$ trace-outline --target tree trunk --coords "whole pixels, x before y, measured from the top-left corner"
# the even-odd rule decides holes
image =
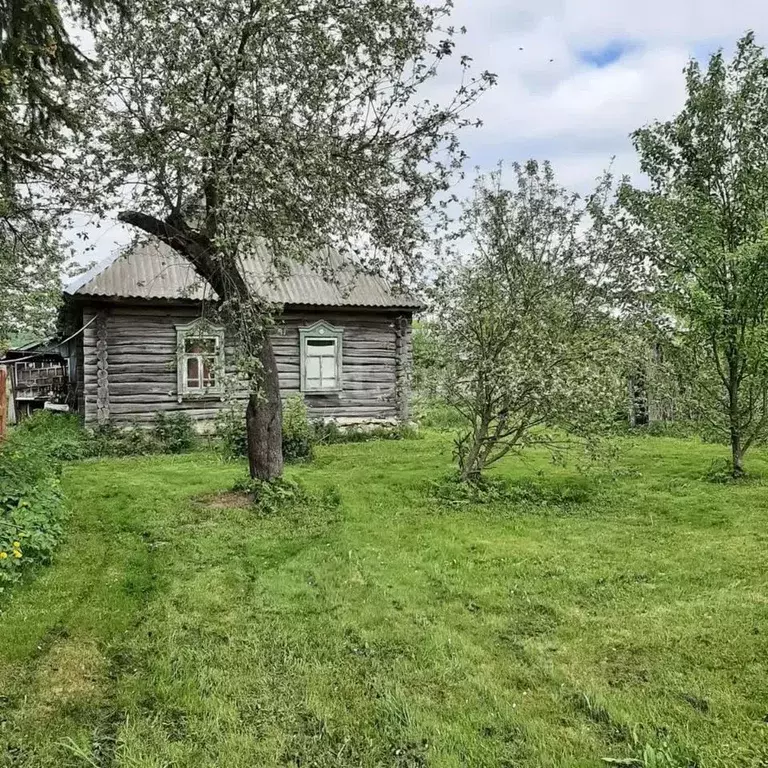
[[[460,478],[461,482],[468,482],[478,480],[482,472],[482,468],[480,460],[481,450],[488,431],[488,426],[484,417],[477,429],[473,431],[471,445],[465,457],[461,467]]]
[[[737,478],[744,476],[743,459],[744,452],[742,443],[741,424],[739,409],[739,385],[737,377],[737,366],[733,360],[729,360],[729,380],[728,384],[729,408],[729,427],[732,456],[732,477]]]
[[[732,474],[734,478],[738,478],[744,476],[743,461],[744,452],[742,448],[740,433],[732,431],[731,436],[732,464]]]
[[[251,478],[269,481],[281,476],[283,470],[281,402],[277,367],[272,344],[267,333],[259,342],[261,371],[252,379],[251,392],[246,412],[246,423],[249,467]]]

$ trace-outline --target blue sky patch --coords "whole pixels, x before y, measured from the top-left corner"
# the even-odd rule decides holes
[[[595,68],[604,68],[614,63],[623,57],[627,53],[637,47],[636,43],[625,40],[613,40],[602,46],[597,48],[579,50],[577,55],[581,61]]]

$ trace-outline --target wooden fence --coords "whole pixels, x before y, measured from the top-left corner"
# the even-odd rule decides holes
[[[7,373],[5,367],[0,367],[0,441],[2,441],[5,435],[7,427],[8,415],[7,384]]]

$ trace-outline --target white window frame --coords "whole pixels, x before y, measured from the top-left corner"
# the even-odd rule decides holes
[[[308,394],[337,394],[341,392],[343,387],[342,375],[343,345],[343,329],[335,327],[325,321],[320,321],[308,327],[299,330],[300,344],[300,384],[302,392]],[[307,372],[308,342],[319,340],[327,341],[332,340],[335,346],[334,351],[335,366],[336,372],[334,387],[313,387],[308,384]]]
[[[224,328],[213,325],[204,319],[199,319],[188,324],[176,326],[177,338],[177,398],[180,403],[184,399],[199,399],[220,398],[224,393],[224,385],[223,381],[225,366]],[[215,382],[212,387],[202,387],[202,354],[194,355],[187,353],[185,343],[189,338],[210,339],[215,340],[214,364]],[[187,360],[191,357],[197,357],[201,359],[200,371],[201,381],[201,386],[196,388],[189,388],[187,381]]]

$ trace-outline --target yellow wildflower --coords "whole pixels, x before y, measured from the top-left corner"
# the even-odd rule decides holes
[[[15,558],[17,558],[17,559],[22,557],[22,554],[20,550],[15,550],[14,553],[13,552]]]
[[[13,544],[13,548],[18,549],[21,547],[20,542],[16,541],[14,541]]]
[[[3,552],[0,552],[0,559],[6,559],[8,556],[6,552],[5,551],[1,551]]]

